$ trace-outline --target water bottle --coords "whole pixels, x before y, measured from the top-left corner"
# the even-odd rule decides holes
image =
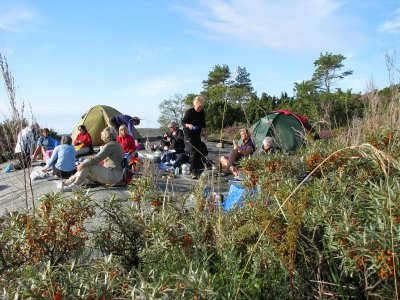
[[[176,167],[174,171],[175,176],[179,175],[180,172],[179,167]]]

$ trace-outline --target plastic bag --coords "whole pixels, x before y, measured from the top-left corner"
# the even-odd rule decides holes
[[[33,168],[31,173],[30,175],[30,179],[32,180],[36,180],[48,178],[51,176],[49,173],[45,172],[42,171],[42,167],[36,167],[34,168]]]

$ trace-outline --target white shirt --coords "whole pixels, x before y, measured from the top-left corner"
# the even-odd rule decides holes
[[[14,153],[22,153],[20,152],[29,153],[33,153],[33,152],[35,148],[36,141],[35,140],[34,133],[31,127],[26,127],[19,132],[15,149]]]

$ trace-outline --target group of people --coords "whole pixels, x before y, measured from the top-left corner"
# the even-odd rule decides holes
[[[48,159],[42,171],[51,171],[57,176],[67,180],[59,186],[64,191],[75,189],[87,179],[106,184],[115,184],[122,180],[123,172],[123,163],[127,156],[135,155],[137,149],[143,149],[143,144],[135,136],[134,126],[140,124],[140,119],[136,117],[133,118],[127,115],[116,115],[110,119],[111,126],[104,129],[100,134],[104,145],[96,155],[86,159],[76,166],[76,158],[93,152],[92,138],[85,125],[78,126],[79,133],[74,141],[68,136],[63,136],[60,142],[50,136],[47,128],[42,128],[40,137],[37,137],[38,127],[37,123],[31,123],[18,134],[15,152],[20,154],[20,161],[27,166],[40,155]],[[174,155],[174,168],[179,166],[184,162],[189,162],[192,178],[197,180],[204,165],[208,150],[202,138],[207,140],[206,117],[204,109],[204,96],[197,96],[193,101],[193,106],[186,111],[181,121],[182,130],[176,122],[169,122],[168,127],[169,131],[164,134],[160,147],[164,151],[171,151]],[[221,156],[219,161],[222,169],[222,177],[238,171],[236,167],[240,160],[253,154],[256,149],[248,129],[244,128],[239,131],[242,143],[233,140],[233,147],[228,156]],[[263,148],[258,151],[261,153],[272,153],[277,149],[273,138],[267,136],[263,142]]]
[[[205,157],[207,154],[207,149],[201,138],[207,139],[206,120],[205,112],[203,108],[205,99],[201,96],[196,96],[193,102],[193,106],[186,111],[182,120],[183,130],[179,128],[177,123],[173,122],[169,123],[168,127],[170,131],[163,135],[164,140],[161,144],[161,150],[174,150],[174,163],[173,167],[179,166],[187,154],[190,165],[191,176],[194,180],[198,178],[202,169],[204,168]],[[245,157],[251,156],[256,150],[255,144],[253,143],[249,129],[244,128],[239,131],[241,140],[240,146],[236,140],[232,141],[233,147],[228,156],[221,156],[219,161],[221,168],[221,176],[227,176],[232,173],[237,174],[237,166],[240,160]],[[263,142],[263,146],[258,153],[273,153],[278,149],[274,140],[272,137],[266,137]]]
[[[64,191],[72,190],[77,187],[87,179],[106,184],[115,184],[122,180],[123,172],[123,164],[126,154],[131,155],[141,146],[139,141],[129,134],[129,124],[139,124],[140,120],[139,118],[126,118],[127,114],[114,117],[114,122],[109,122],[114,126],[106,127],[101,133],[101,138],[104,143],[104,145],[96,155],[84,161],[76,166],[76,158],[93,152],[92,138],[85,125],[80,125],[78,128],[79,132],[74,141],[68,136],[62,136],[61,143],[49,135],[50,131],[46,128],[41,129],[41,135],[37,137],[39,129],[38,123],[31,123],[19,132],[15,149],[15,153],[18,154],[21,167],[27,167],[41,155],[47,161],[42,170],[46,172],[52,171],[56,176],[67,180],[59,187]],[[134,123],[130,122],[134,119]]]
[[[182,124],[184,129],[184,133],[185,139],[188,149],[192,178],[198,178],[199,171],[203,166],[203,162],[202,157],[206,154],[203,152],[204,144],[201,140],[202,137],[207,138],[205,113],[203,109],[204,99],[202,96],[197,96],[193,102],[193,107],[187,110],[182,120]],[[242,158],[251,156],[256,150],[255,144],[252,141],[250,132],[248,128],[244,128],[239,131],[241,140],[241,145],[235,140],[231,141],[233,146],[228,156],[221,156],[219,162],[222,170],[221,175],[223,176],[227,176],[232,173],[237,175],[237,165]],[[259,149],[259,153],[274,153],[279,149],[273,137],[265,137],[262,148]]]

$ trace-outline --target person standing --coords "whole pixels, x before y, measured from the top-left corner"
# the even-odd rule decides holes
[[[189,161],[191,169],[191,173],[192,179],[198,179],[199,174],[199,170],[203,168],[202,158],[203,154],[202,154],[204,146],[201,139],[202,135],[207,140],[206,121],[206,117],[205,112],[203,108],[204,104],[204,96],[196,96],[193,102],[193,107],[188,109],[185,113],[182,122],[184,133],[185,140],[186,144],[186,150],[189,154]]]
[[[31,165],[31,156],[34,152],[36,143],[36,134],[38,127],[39,127],[37,123],[30,123],[27,127],[23,128],[18,134],[16,142],[15,150],[14,151],[18,156],[20,164],[20,168],[25,168]]]

